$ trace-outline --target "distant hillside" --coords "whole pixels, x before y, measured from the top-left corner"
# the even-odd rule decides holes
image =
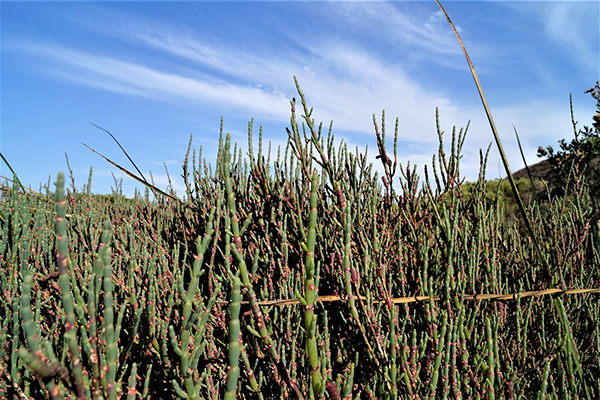
[[[537,163],[529,166],[529,170],[533,178],[542,179],[548,182],[552,180],[552,175],[554,171],[551,163],[549,159],[547,159]],[[525,167],[512,174],[513,179],[517,180],[523,178],[529,179],[529,176]],[[600,157],[595,157],[597,158],[592,159],[588,165],[587,174],[590,174],[592,170],[600,165]]]
[[[553,167],[549,159],[547,159],[537,163],[529,166],[529,170],[533,178],[542,179],[548,181],[551,176],[553,172]],[[526,167],[512,174],[514,180],[518,180],[522,178],[530,179]]]
[[[529,166],[529,171],[534,181],[537,197],[544,196],[546,193],[546,188],[542,182],[545,182],[548,186],[552,195],[562,195],[564,190],[564,189],[557,178],[557,173],[550,159],[546,159],[538,163]],[[594,171],[600,164],[600,157],[595,157],[588,162],[585,171],[585,175],[588,180],[593,179],[598,179],[598,175],[594,175]],[[529,176],[526,168],[523,168],[512,174],[513,178],[516,181],[523,179],[529,181]],[[531,197],[531,190],[529,190],[530,184],[525,191],[520,190],[523,200],[527,203]]]

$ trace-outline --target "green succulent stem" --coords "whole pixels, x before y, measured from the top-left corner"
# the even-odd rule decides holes
[[[314,394],[320,395],[323,388],[323,379],[321,375],[320,360],[316,334],[316,323],[317,317],[314,312],[315,303],[318,295],[318,289],[315,283],[315,259],[316,237],[317,213],[317,201],[318,175],[315,169],[312,176],[310,198],[309,228],[308,230],[305,261],[304,302],[304,318],[306,334],[306,344],[311,371],[311,381]]]
[[[229,354],[229,360],[227,374],[225,400],[235,400],[240,372],[239,362],[241,346],[240,341],[240,323],[239,316],[241,307],[240,303],[241,299],[241,282],[238,276],[232,278],[233,285],[231,295],[230,317],[231,317],[229,328],[229,344],[228,348]]]
[[[85,397],[85,391],[83,383],[83,373],[79,351],[79,346],[77,338],[77,323],[74,308],[74,304],[69,275],[69,263],[68,240],[66,230],[66,201],[64,191],[64,175],[61,171],[58,176],[56,187],[56,229],[57,237],[56,239],[58,251],[57,265],[59,274],[59,284],[61,292],[63,305],[66,315],[65,338],[68,344],[71,362],[71,368],[74,378],[74,384],[77,396],[80,400]]]

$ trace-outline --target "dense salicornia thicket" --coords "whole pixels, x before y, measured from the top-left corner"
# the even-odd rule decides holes
[[[94,196],[88,190],[78,193],[74,183],[65,195],[63,174],[58,175],[55,198],[20,194],[16,185],[1,206],[0,254],[2,287],[0,311],[0,360],[2,364],[1,398],[213,398],[495,398],[600,398],[600,304],[596,293],[536,296],[524,292],[551,288],[575,289],[600,288],[600,221],[586,181],[575,175],[566,195],[527,207],[548,268],[541,264],[522,223],[505,217],[499,201],[486,197],[485,156],[481,153],[481,175],[469,194],[462,193],[459,163],[466,130],[453,130],[449,154],[443,149],[444,136],[438,127],[440,148],[422,183],[413,166],[400,164],[396,157],[398,124],[396,120],[393,150],[387,146],[385,119],[375,120],[377,158],[384,170],[380,177],[363,153],[351,151],[314,122],[301,90],[302,122],[298,123],[294,99],[288,143],[272,161],[259,140],[256,150],[250,122],[246,156],[222,134],[216,169],[188,150],[183,169],[186,191],[184,202],[148,201],[148,197]],[[514,295],[501,300],[488,300],[484,294]]]

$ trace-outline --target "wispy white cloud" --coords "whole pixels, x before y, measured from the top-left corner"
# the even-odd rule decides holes
[[[282,32],[282,36],[291,40],[292,44],[283,43],[279,49],[265,48],[263,44],[245,49],[233,46],[217,37],[202,36],[186,26],[170,26],[143,18],[113,14],[110,27],[97,22],[89,25],[95,29],[187,60],[213,71],[216,75],[232,77],[246,82],[257,90],[288,94],[286,99],[295,92],[291,77],[297,74],[303,87],[315,87],[321,90],[308,92],[312,97],[319,100],[323,117],[326,122],[334,118],[338,127],[350,131],[370,131],[371,125],[369,115],[393,104],[414,106],[402,114],[408,116],[415,115],[416,104],[424,105],[424,98],[430,99],[426,113],[430,114],[436,105],[447,106],[449,101],[422,88],[413,77],[407,76],[401,63],[389,64],[381,53],[369,49],[352,35],[329,37],[326,31],[315,34],[306,31],[300,39],[289,31]],[[399,9],[397,5],[382,3],[350,3],[321,4],[317,7],[306,7],[310,12],[355,35],[371,37],[385,44],[394,46],[397,53],[405,55],[419,53],[421,58],[460,68],[466,68],[453,35],[439,11],[419,7],[417,13]],[[362,107],[358,110],[348,105],[360,98]],[[356,116],[366,116],[366,122],[358,123]],[[289,109],[285,100],[286,120]],[[429,22],[423,26],[421,16]],[[236,106],[237,101],[229,104]]]
[[[391,64],[379,53],[366,47],[350,35],[329,37],[325,31],[318,34],[304,32],[301,39],[288,32],[283,34],[294,44],[278,52],[259,46],[242,49],[229,46],[219,38],[202,36],[186,26],[174,27],[146,19],[129,16],[125,17],[112,15],[110,28],[97,23],[90,25],[103,32],[182,58],[211,71],[216,75],[227,76],[253,84],[256,91],[282,94],[277,100],[283,109],[280,120],[285,121],[289,118],[288,100],[295,92],[291,77],[296,74],[304,91],[308,94],[310,103],[315,106],[317,120],[328,124],[333,118],[336,129],[372,134],[371,114],[386,108],[390,117],[399,116],[406,130],[414,131],[422,125],[422,120],[430,120],[437,105],[452,113],[457,106],[440,93],[425,89],[413,76],[408,76],[401,62]],[[415,55],[446,66],[466,68],[456,41],[440,11],[419,7],[417,12],[400,9],[399,4],[377,3],[350,3],[321,4],[310,11],[340,28],[394,46],[398,53]],[[228,104],[230,112],[232,107],[242,106],[234,93],[221,91],[222,96],[232,96]],[[413,135],[410,140],[431,142],[436,139]],[[247,107],[242,111],[252,115],[256,111]],[[260,100],[257,94],[250,101]],[[428,22],[423,26],[422,17]]]
[[[289,52],[284,55],[264,54],[256,64],[248,63],[243,71],[235,71],[228,67],[224,67],[226,73],[234,74],[249,81],[261,82],[265,85],[232,84],[214,76],[204,80],[169,72],[132,62],[55,45],[21,44],[19,49],[49,60],[62,67],[49,70],[60,78],[99,89],[148,97],[158,100],[176,100],[182,98],[225,109],[231,112],[282,121],[289,120],[289,100],[295,92],[291,78],[295,69],[301,85],[309,95],[309,100],[318,110],[317,119],[326,123],[334,119],[336,128],[354,132],[372,132],[371,114],[375,111],[378,115],[383,108],[390,107],[388,115],[401,117],[405,126],[416,128],[425,117],[430,118],[436,105],[448,108],[452,107],[450,101],[423,89],[396,66],[387,66],[373,53],[355,44],[347,42],[335,42],[323,39],[320,45],[313,48],[309,63],[300,63],[293,66],[282,59],[291,57]],[[237,53],[231,50],[220,52],[232,58],[243,59],[247,56],[246,52]],[[213,67],[232,65],[227,62],[218,62]],[[213,48],[207,53],[218,54]]]
[[[268,52],[282,49],[272,48],[266,48],[264,42],[252,48],[246,48],[235,46],[236,40],[228,35],[211,33],[199,33],[197,29],[182,24],[175,26],[151,19],[119,11],[119,12],[103,8],[94,9],[94,14],[98,14],[99,18],[92,21],[85,19],[78,20],[81,27],[121,41],[164,53],[190,61],[196,66],[201,66],[206,72],[206,77],[216,74],[230,78],[244,79],[251,85],[266,85],[272,82],[279,82],[292,76],[296,65],[291,59],[294,53],[288,54],[284,57],[264,57]]]
[[[286,105],[288,96],[279,90],[265,90],[247,85],[237,85],[214,78],[210,82],[167,72],[111,57],[99,55],[58,45],[30,43],[11,44],[11,49],[33,54],[59,64],[61,69],[53,68],[45,71],[67,81],[109,91],[149,97],[159,100],[183,99],[200,102],[205,105],[223,109],[227,108],[242,109],[266,118],[279,120],[288,113]]]
[[[412,54],[418,53],[434,56],[431,62],[441,62],[445,56],[453,54],[460,54],[461,50],[456,42],[453,34],[441,12],[437,8],[422,6],[415,3],[381,2],[335,2],[322,7],[314,7],[313,11],[327,18],[334,18],[336,26],[344,30],[376,39],[380,43],[393,45],[399,53],[409,48]]]

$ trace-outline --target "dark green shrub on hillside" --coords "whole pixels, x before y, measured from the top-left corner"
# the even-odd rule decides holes
[[[496,205],[498,203],[506,218],[511,219],[519,212],[510,184],[507,179],[496,179],[485,182],[485,196],[488,206]],[[533,200],[531,181],[527,178],[521,178],[516,181],[517,188],[525,205],[531,204]],[[477,183],[467,182],[461,185],[461,192],[463,196],[472,196],[477,187]],[[542,184],[539,180],[535,179],[534,182],[537,191]]]
[[[538,164],[530,167],[533,180],[534,190],[528,177],[524,177],[522,171],[513,174],[520,194],[525,205],[530,205],[536,199],[543,208],[550,197],[569,196],[573,191],[585,185],[592,200],[600,198],[600,91],[598,81],[595,87],[587,91],[596,100],[597,110],[593,118],[592,127],[585,126],[581,129],[577,130],[577,123],[573,118],[573,111],[571,106],[572,121],[574,130],[574,138],[568,143],[565,138],[559,141],[560,150],[556,151],[550,145],[545,148],[541,146],[538,151],[538,157],[546,157],[549,163],[549,167]],[[489,206],[498,204],[507,220],[511,220],[518,212],[518,207],[508,180],[494,180],[485,182],[485,197]],[[477,189],[478,183],[466,182],[461,185],[461,195],[472,195]]]
[[[571,103],[571,112],[574,134],[574,138],[568,143],[564,138],[559,141],[560,150],[555,152],[552,146],[547,146],[545,150],[541,145],[538,151],[538,157],[547,157],[553,166],[554,170],[552,185],[554,194],[563,194],[565,189],[575,176],[585,177],[590,183],[590,189],[593,196],[600,194],[600,83],[597,81],[595,87],[586,91],[586,93],[590,93],[596,101],[597,112],[593,117],[592,127],[584,126],[584,129],[577,129],[577,123],[573,118],[572,100]]]

